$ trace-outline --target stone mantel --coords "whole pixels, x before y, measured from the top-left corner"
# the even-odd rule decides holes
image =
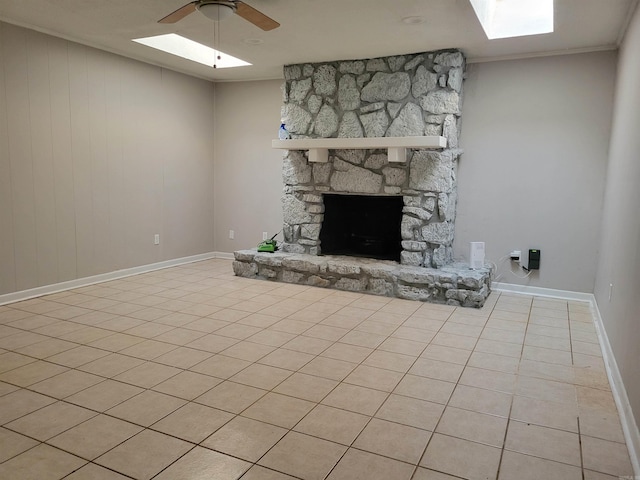
[[[312,138],[281,140],[272,140],[272,148],[290,150],[309,150],[309,162],[328,163],[328,149],[388,149],[388,162],[393,163],[399,163],[406,162],[406,148],[423,149],[434,149],[447,148],[447,139],[442,136],[407,136],[405,137],[381,137],[349,138]]]

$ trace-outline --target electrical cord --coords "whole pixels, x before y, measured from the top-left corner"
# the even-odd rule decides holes
[[[499,271],[498,267],[498,263],[501,263],[507,257],[505,256],[501,258],[495,263],[489,260],[486,261],[485,264],[489,264],[492,268],[492,272],[496,273]],[[498,282],[503,276],[502,272],[500,274],[492,278],[492,282]]]
[[[533,270],[529,270],[527,274],[523,276],[519,275],[512,270],[511,273],[518,278],[523,279],[527,278],[528,277],[532,274]]]
[[[498,270],[498,264],[500,264],[506,260],[506,259],[510,259],[510,255],[505,255],[499,259],[494,263],[489,260],[485,262],[493,266],[495,272],[499,271]],[[526,275],[519,275],[510,268],[510,273],[516,277],[522,279],[528,278],[531,274],[534,271],[530,269]],[[503,275],[501,274],[494,279],[494,281],[498,281]]]

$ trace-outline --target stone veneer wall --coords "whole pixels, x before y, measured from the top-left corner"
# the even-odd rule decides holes
[[[283,202],[285,252],[317,255],[321,253],[319,238],[324,209],[322,194],[326,192],[379,195],[403,195],[404,203],[401,231],[402,239],[401,264],[438,268],[453,262],[452,248],[457,194],[456,183],[457,161],[461,153],[458,148],[465,60],[461,51],[448,50],[374,59],[285,66],[284,103],[282,110],[282,118],[293,138],[360,137],[389,137],[442,135],[447,138],[447,148],[440,150],[409,150],[407,163],[388,164],[386,150],[331,150],[329,163],[310,164],[306,159],[307,151],[286,151],[283,166],[284,193]]]

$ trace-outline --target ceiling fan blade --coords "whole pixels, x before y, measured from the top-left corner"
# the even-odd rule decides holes
[[[235,2],[237,8],[236,13],[241,17],[265,31],[273,30],[281,25],[274,20],[252,7],[239,0]]]
[[[157,22],[159,23],[170,24],[175,23],[192,13],[196,10],[197,1],[193,1],[181,7],[170,14],[164,17]]]

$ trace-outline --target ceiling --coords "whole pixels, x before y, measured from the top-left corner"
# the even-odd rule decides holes
[[[479,61],[611,49],[616,48],[637,0],[555,0],[555,32],[550,34],[488,41],[468,0],[245,0],[249,4],[279,22],[279,28],[266,33],[235,14],[217,25],[197,11],[175,24],[157,24],[158,20],[183,5],[185,0],[0,0],[0,20],[26,27],[198,77],[216,81],[235,81],[282,78],[282,66],[288,64],[378,57],[460,47],[470,61]],[[215,70],[132,42],[132,38],[170,33],[177,33],[213,47],[215,25],[219,37],[215,48],[254,64],[247,67]],[[420,16],[425,20],[420,24],[406,24],[402,18]]]

